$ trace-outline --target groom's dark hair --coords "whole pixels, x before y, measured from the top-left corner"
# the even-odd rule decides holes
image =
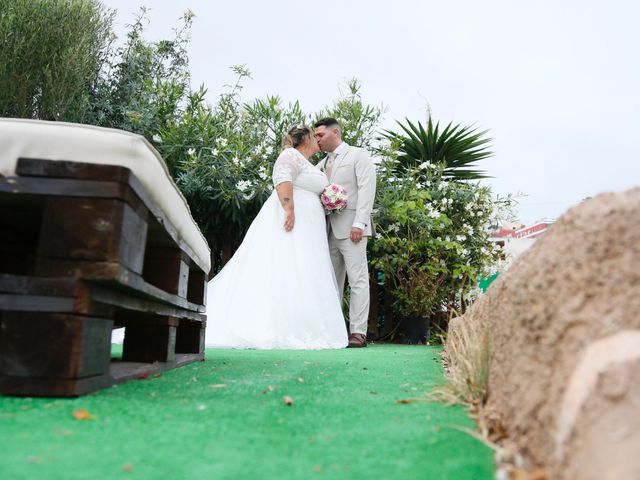
[[[340,131],[341,134],[342,130],[340,123],[334,118],[330,117],[326,117],[314,123],[314,128],[317,128],[321,126],[325,126],[327,128],[335,128],[337,127]]]

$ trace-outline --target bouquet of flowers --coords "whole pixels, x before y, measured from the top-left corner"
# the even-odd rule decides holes
[[[324,190],[320,197],[326,211],[330,213],[333,212],[339,212],[346,208],[348,200],[348,193],[346,189],[339,185],[335,184],[330,184]]]

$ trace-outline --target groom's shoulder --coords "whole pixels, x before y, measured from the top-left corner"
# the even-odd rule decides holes
[[[348,145],[349,150],[353,153],[360,155],[365,154],[365,155],[369,155],[368,151],[364,148],[356,146]]]
[[[365,148],[361,147],[353,146],[350,145],[349,148],[354,156],[354,158],[369,159],[371,159],[371,155],[369,151]]]

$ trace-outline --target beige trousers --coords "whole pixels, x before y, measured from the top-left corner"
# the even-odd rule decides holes
[[[330,254],[342,303],[346,276],[351,289],[349,311],[349,317],[350,333],[358,333],[366,335],[367,331],[370,302],[369,281],[366,252],[367,240],[366,236],[358,243],[353,243],[350,238],[342,239],[337,239],[330,228],[329,237],[329,244]]]

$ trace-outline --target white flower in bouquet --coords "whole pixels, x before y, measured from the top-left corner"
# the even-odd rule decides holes
[[[327,211],[332,212],[339,212],[346,208],[348,201],[348,193],[346,189],[341,186],[332,183],[326,187],[320,197],[322,203]]]

